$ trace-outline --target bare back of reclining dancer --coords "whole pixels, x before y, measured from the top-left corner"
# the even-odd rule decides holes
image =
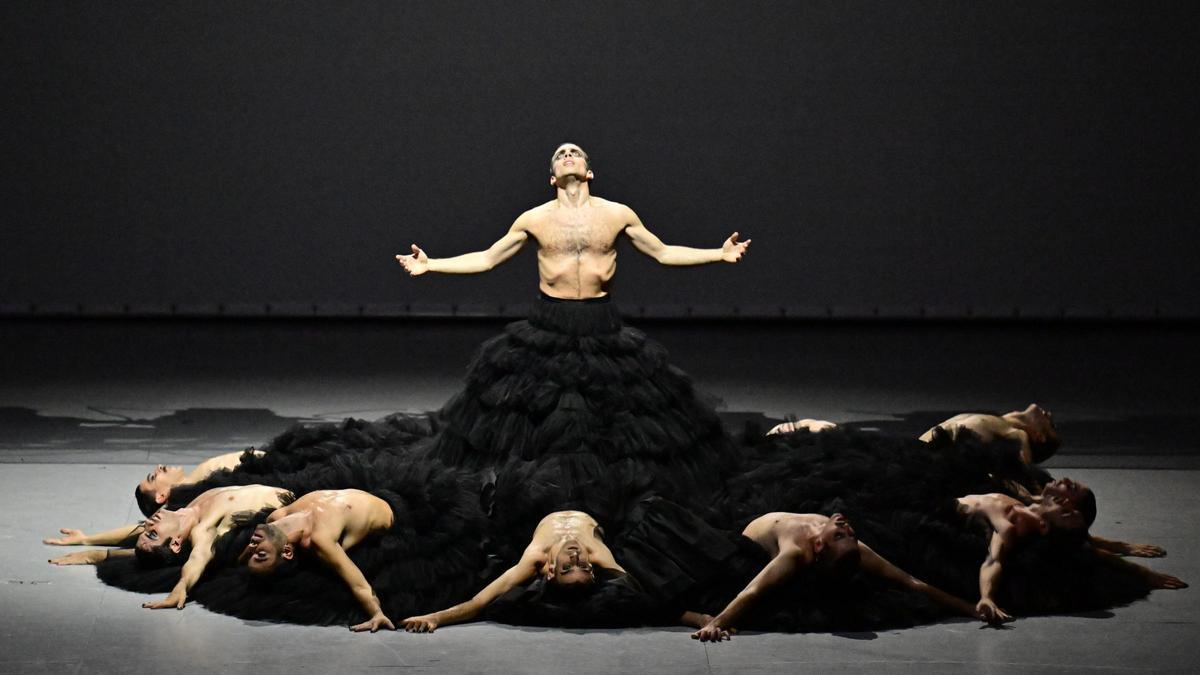
[[[996,493],[964,496],[957,500],[959,512],[967,516],[981,518],[991,529],[987,556],[980,569],[979,578],[980,598],[976,608],[982,617],[992,622],[1007,621],[1013,618],[997,606],[995,597],[1006,560],[1018,548],[1041,536],[1077,536],[1080,546],[1088,541],[1087,529],[1096,517],[1095,497],[1087,486],[1065,478],[1048,483],[1039,497],[1028,504],[1007,495]],[[1093,547],[1104,561],[1139,577],[1151,588],[1174,589],[1185,588],[1187,584],[1175,577],[1120,559],[1110,551]]]
[[[370,584],[346,552],[369,535],[385,531],[393,525],[394,515],[389,505],[378,497],[357,489],[311,491],[290,504],[272,512],[265,523],[257,526],[240,558],[254,574],[270,574],[287,561],[293,561],[297,549],[312,552],[325,564],[331,567],[348,586],[369,617],[367,621],[351,626],[352,631],[376,631],[381,628],[394,629],[394,625],[385,615]]]
[[[729,639],[738,622],[756,601],[770,594],[773,589],[790,582],[802,569],[811,568],[837,575],[857,569],[925,594],[934,601],[959,614],[974,617],[979,615],[969,603],[917,579],[883,559],[869,547],[858,540],[848,521],[840,513],[830,516],[777,512],[763,515],[750,522],[742,533],[760,546],[773,558],[727,606],[692,635],[693,639],[716,642]]]
[[[408,632],[433,632],[437,627],[472,621],[490,604],[512,589],[526,584],[539,576],[561,588],[578,590],[596,586],[598,568],[620,575],[628,574],[617,562],[603,540],[600,526],[589,514],[578,511],[560,511],[548,515],[540,521],[519,561],[468,601],[447,609],[425,615],[406,618],[402,623]],[[709,618],[697,613],[687,612],[681,618],[682,623],[698,627]]]
[[[198,580],[213,557],[213,548],[218,538],[230,531],[243,518],[268,508],[277,509],[291,496],[286,490],[262,485],[246,485],[211,489],[201,494],[186,506],[173,511],[162,507],[145,521],[132,527],[140,530],[134,549],[99,549],[75,553],[49,561],[55,564],[93,564],[112,556],[136,556],[146,566],[182,564],[181,578],[167,598],[161,601],[144,603],[142,607],[154,609],[172,607],[181,609],[185,605],[188,592]],[[128,537],[130,533],[127,529],[113,544],[118,543]]]
[[[565,300],[604,297],[616,269],[616,239],[624,232],[637,249],[662,264],[676,266],[721,262],[737,263],[751,241],[738,242],[738,233],[733,233],[719,249],[704,249],[667,245],[645,227],[633,210],[625,205],[590,195],[589,183],[594,177],[587,154],[577,144],[563,143],[552,154],[550,184],[556,189],[556,198],[521,214],[503,237],[486,250],[447,258],[432,259],[414,243],[410,255],[396,255],[397,260],[412,277],[431,272],[463,274],[485,272],[515,255],[531,237],[537,242],[540,289],[547,296]]]

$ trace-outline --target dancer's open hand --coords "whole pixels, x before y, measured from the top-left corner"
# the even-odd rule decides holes
[[[96,550],[80,551],[71,553],[48,561],[51,564],[63,566],[68,565],[77,565],[94,564],[99,562],[107,557],[108,551],[104,549],[94,549]]]
[[[438,621],[433,614],[404,618],[403,623],[405,631],[417,633],[431,633],[435,631],[438,625]]]
[[[80,545],[85,543],[86,536],[81,530],[68,528],[61,528],[59,532],[66,536],[59,538],[48,538],[43,540],[43,543],[49,545]]]
[[[1167,552],[1164,548],[1151,544],[1144,544],[1130,543],[1126,545],[1124,553],[1129,556],[1153,558],[1162,557],[1166,556]]]
[[[714,619],[691,635],[692,639],[698,640],[702,642],[718,642],[728,640],[735,631],[717,625]]]
[[[154,609],[171,608],[182,609],[186,602],[186,592],[173,591],[165,600],[143,603],[142,608]]]
[[[382,612],[378,612],[367,621],[351,626],[350,630],[356,632],[369,631],[373,633],[382,628],[391,630],[395,630],[394,624]]]
[[[976,606],[976,612],[979,618],[986,622],[994,624],[1005,622],[1013,620],[1013,617],[1002,610],[991,599],[981,599]]]
[[[747,249],[752,240],[748,239],[742,243],[737,241],[739,233],[735,231],[724,243],[722,247],[722,260],[726,262],[733,263],[738,262]]]
[[[1174,576],[1162,573],[1151,572],[1146,576],[1152,588],[1159,589],[1169,589],[1174,590],[1188,587],[1188,584]]]
[[[412,244],[412,254],[408,255],[395,255],[396,259],[411,276],[418,276],[428,271],[428,258],[424,251],[415,244]]]

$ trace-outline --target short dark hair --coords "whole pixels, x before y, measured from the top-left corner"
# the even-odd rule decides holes
[[[170,540],[166,539],[154,546],[147,548],[135,546],[135,555],[140,566],[149,569],[174,566],[180,566],[190,557],[191,547],[191,542],[185,539],[182,543],[180,550],[177,554],[169,545]]]
[[[140,484],[135,487],[135,499],[139,508],[145,516],[149,517],[160,508],[154,495],[142,491]]]
[[[858,569],[861,558],[861,553],[856,539],[851,539],[854,545],[838,552],[834,551],[832,546],[827,546],[815,557],[815,568],[823,574],[837,578],[849,577]]]
[[[1083,529],[1086,531],[1091,527],[1095,520],[1097,515],[1097,504],[1094,492],[1090,489],[1086,489],[1084,495],[1075,505],[1076,509],[1079,510],[1085,521],[1085,526]]]

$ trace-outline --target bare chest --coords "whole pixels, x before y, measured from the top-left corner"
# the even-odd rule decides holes
[[[613,250],[615,240],[620,231],[620,227],[616,225],[601,211],[593,209],[565,209],[548,214],[533,232],[543,253],[553,255],[580,255],[585,253],[602,254]]]

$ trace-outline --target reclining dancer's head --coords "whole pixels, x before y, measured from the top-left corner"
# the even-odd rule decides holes
[[[1033,402],[1025,410],[1008,412],[1003,417],[1013,423],[1024,431],[1028,439],[1032,463],[1041,463],[1055,454],[1061,445],[1061,439],[1054,424],[1052,413]]]
[[[587,589],[595,585],[596,577],[587,549],[575,537],[568,537],[553,545],[549,552],[549,564],[544,566],[542,573],[547,582],[561,589],[575,591]]]
[[[174,512],[164,508],[160,508],[143,522],[143,528],[137,539],[134,551],[140,565],[150,568],[181,565],[187,560],[191,550],[191,545],[189,540],[190,526]]]
[[[815,569],[825,574],[840,577],[848,576],[858,569],[861,557],[858,540],[853,529],[844,515],[836,512],[829,518],[829,522],[823,527],[813,545]]]
[[[244,562],[251,573],[257,575],[271,575],[278,569],[294,561],[295,547],[290,543],[282,530],[276,525],[269,523],[264,523],[256,526],[248,544],[238,559]]]
[[[139,482],[135,489],[135,498],[140,509],[144,515],[148,517],[154,514],[169,498],[172,487],[185,481],[186,475],[182,467],[174,466],[157,465],[146,477]]]
[[[1086,538],[1089,529],[1094,522],[1097,514],[1097,506],[1094,492],[1086,485],[1068,478],[1060,478],[1046,484],[1042,489],[1039,512],[1045,525],[1045,530]]]

